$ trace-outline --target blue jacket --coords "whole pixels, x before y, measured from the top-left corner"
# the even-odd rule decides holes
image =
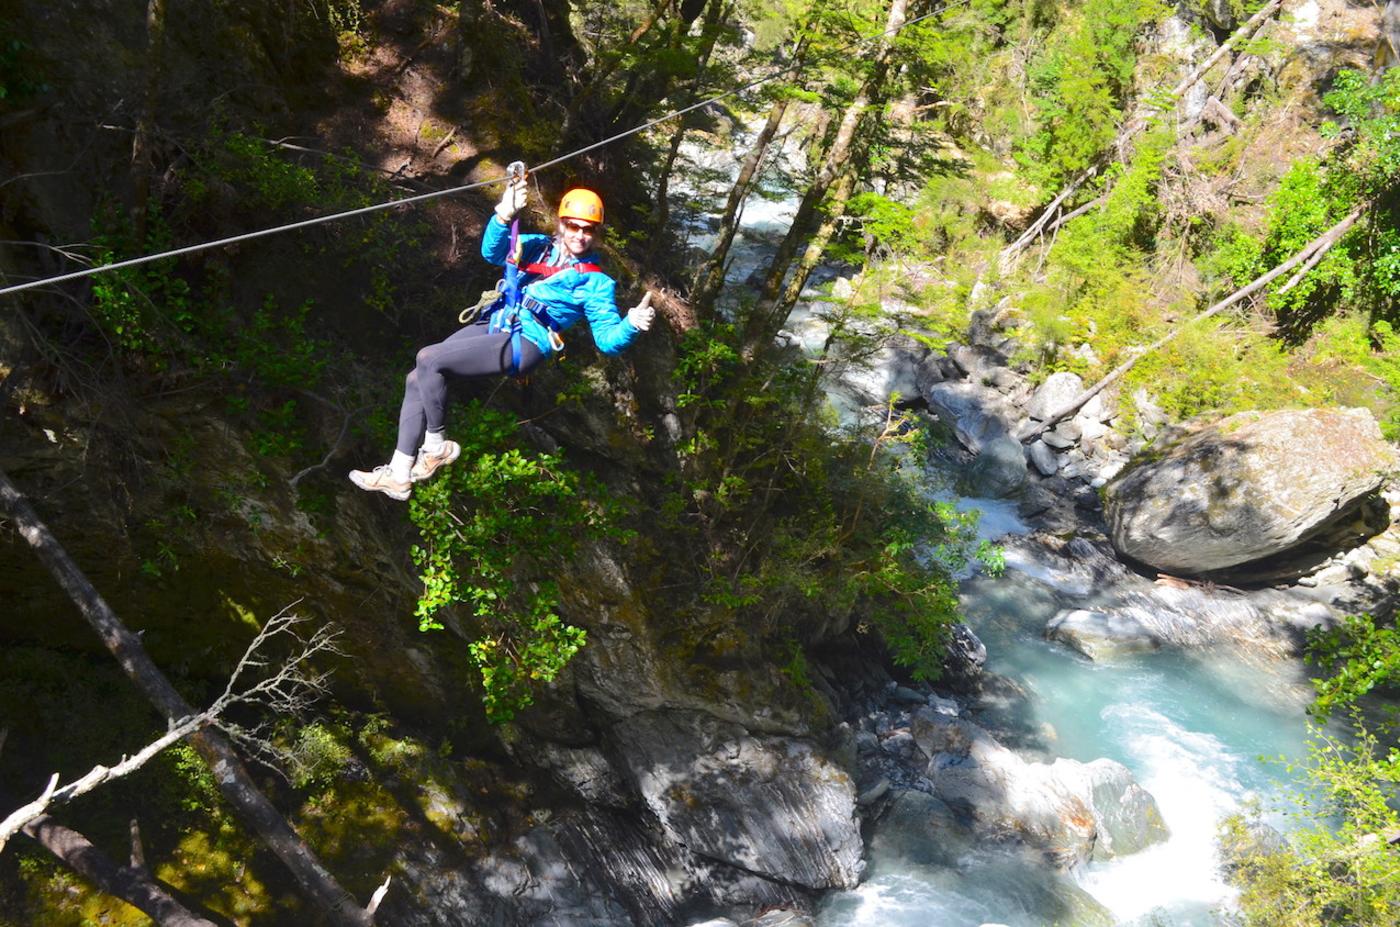
[[[522,291],[544,305],[561,331],[567,329],[586,317],[596,345],[605,354],[621,354],[635,339],[640,331],[620,315],[615,300],[616,282],[605,273],[564,270],[546,278],[527,283]],[[590,252],[577,259],[571,257],[548,236],[540,234],[521,234],[522,264],[540,261],[552,264],[599,263],[596,254]],[[493,215],[486,224],[481,247],[483,257],[493,265],[505,266],[510,247],[510,228]],[[553,353],[547,328],[526,311],[522,316],[523,335],[536,345],[546,358]]]

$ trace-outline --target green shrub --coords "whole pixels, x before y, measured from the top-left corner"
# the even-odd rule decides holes
[[[561,454],[536,452],[523,443],[513,417],[472,403],[454,421],[453,433],[462,446],[462,458],[433,480],[416,488],[409,511],[422,540],[411,552],[424,584],[416,612],[422,631],[443,629],[442,610],[456,609],[470,633],[469,654],[480,673],[485,709],[492,721],[506,721],[532,702],[534,686],[552,681],[587,639],[583,629],[566,624],[559,613],[562,596],[557,577],[588,540],[610,536],[615,512],[598,486],[567,466]]]

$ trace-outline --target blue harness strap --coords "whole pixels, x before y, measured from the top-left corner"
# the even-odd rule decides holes
[[[512,359],[509,374],[514,376],[519,374],[522,356],[520,341],[523,336],[523,327],[520,315],[522,303],[522,273],[519,266],[521,257],[521,246],[519,238],[519,218],[511,220],[510,242],[503,283],[501,305],[491,315],[488,330],[492,332],[509,331],[510,335]]]
[[[505,276],[501,283],[502,296],[490,318],[488,330],[492,332],[510,331],[512,359],[509,375],[518,376],[522,360],[521,341],[523,334],[522,312],[530,312],[550,333],[552,345],[556,351],[563,349],[560,324],[549,314],[547,306],[524,292],[525,281],[532,275],[546,277],[566,268],[533,263],[522,269],[522,246],[519,239],[519,219],[511,223],[510,247],[505,267]],[[576,263],[571,267],[582,273],[601,272],[596,264]]]

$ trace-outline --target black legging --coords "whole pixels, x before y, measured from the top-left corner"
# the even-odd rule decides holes
[[[416,368],[407,375],[399,420],[397,450],[409,455],[415,454],[426,431],[443,431],[447,389],[445,373],[468,378],[510,375],[512,363],[511,337],[508,332],[493,332],[488,331],[489,319],[484,313],[477,321],[460,329],[443,341],[423,348],[416,354]],[[541,352],[528,338],[520,337],[520,375],[528,373],[542,360]]]

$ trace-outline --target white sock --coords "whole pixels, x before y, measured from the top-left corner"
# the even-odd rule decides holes
[[[423,450],[429,452],[435,452],[440,449],[444,442],[444,432],[440,431],[436,432],[430,431],[426,431],[422,447]]]
[[[408,482],[410,478],[410,472],[415,459],[414,456],[395,450],[389,465],[391,475],[396,482]]]

